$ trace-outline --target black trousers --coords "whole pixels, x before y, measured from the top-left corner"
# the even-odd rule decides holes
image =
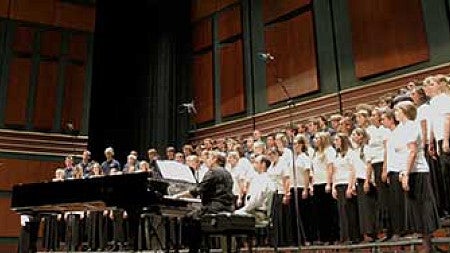
[[[94,211],[89,213],[86,220],[86,228],[88,244],[88,247],[93,250],[101,249],[105,249],[107,244],[107,217],[104,217],[102,211]]]
[[[373,237],[377,234],[378,230],[377,219],[378,219],[377,200],[377,192],[375,187],[371,183],[370,186],[369,192],[365,193],[364,190],[364,179],[357,179],[357,189],[358,209],[359,223],[361,234],[366,234]]]
[[[356,196],[352,196],[352,198],[346,198],[346,192],[348,185],[338,185],[336,187],[338,199],[337,201],[339,217],[340,241],[344,242],[345,241],[351,241],[356,242],[360,240],[360,229],[358,217],[358,201]]]
[[[326,193],[325,188],[326,184],[319,184],[314,186],[314,194],[312,198],[314,218],[313,219],[317,229],[317,237],[319,241],[326,242],[334,242],[339,240],[339,225],[338,220],[337,201],[332,197],[331,193]]]
[[[29,222],[26,222],[25,226],[23,226],[22,225],[19,239],[18,252],[19,253],[32,253],[37,252],[37,244],[36,246],[38,236],[38,232],[40,223],[39,218],[35,217],[31,217]]]
[[[80,221],[80,215],[78,214],[68,214],[67,218],[66,227],[65,240],[66,246],[68,251],[75,251],[81,246],[82,240],[81,234],[83,233],[82,230],[83,230],[81,225],[82,225]]]
[[[372,165],[374,172],[377,196],[376,203],[377,221],[376,221],[378,229],[383,230],[381,229],[391,230],[390,225],[389,214],[388,210],[389,198],[389,185],[385,182],[382,181],[382,173],[383,161],[378,163],[373,163]]]
[[[286,205],[282,203],[283,198],[284,194],[275,194],[274,197],[273,219],[274,225],[277,230],[278,239],[277,237],[278,242],[278,246],[291,246],[295,243],[293,243],[292,227],[295,227],[295,223],[293,223],[293,214],[291,214],[291,209],[290,205]]]
[[[58,225],[57,216],[52,214],[51,214],[44,216],[44,228],[42,244],[43,248],[49,251],[52,250],[52,251],[56,251],[59,247],[58,229]]]
[[[425,147],[425,155],[430,171],[430,180],[434,197],[435,197],[437,209],[440,217],[443,217],[446,210],[446,205],[447,199],[445,195],[445,189],[443,176],[441,172],[441,167],[438,155],[431,157],[427,151],[429,146],[427,144]]]
[[[290,201],[292,217],[292,222],[291,220],[292,225],[294,245],[296,245],[298,240],[297,241],[298,235],[296,223],[297,222],[296,215],[300,216],[299,217],[299,227],[301,239],[301,243],[308,242],[318,241],[317,234],[317,229],[313,221],[314,215],[312,205],[312,196],[307,196],[309,197],[303,200],[302,195],[303,188],[296,188],[297,192],[298,202],[298,210],[299,210],[298,214],[295,212],[297,211],[295,206],[296,202],[294,198],[295,197],[294,188],[291,188],[291,201]]]
[[[185,234],[189,249],[189,253],[198,253],[201,248],[203,239],[201,233],[201,228],[200,219],[201,218],[197,217],[190,216],[188,217],[183,218],[184,229],[186,233]]]
[[[449,215],[450,211],[450,160],[450,152],[445,153],[442,148],[443,142],[441,139],[438,143],[439,156],[441,172],[445,192],[444,197],[445,195],[444,201],[442,204],[444,205],[444,209]]]
[[[113,210],[113,241],[116,245],[125,243],[125,222],[123,218],[124,211],[122,210]]]

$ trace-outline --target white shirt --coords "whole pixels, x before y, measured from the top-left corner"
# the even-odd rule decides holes
[[[232,176],[233,182],[233,186],[232,190],[234,195],[240,195],[241,191],[240,187],[240,183],[243,184],[247,184],[250,180],[247,176],[247,169],[245,164],[244,163],[240,163],[238,162],[235,167],[231,167],[228,163],[226,167],[228,173],[229,171]]]
[[[238,165],[243,168],[245,172],[245,176],[247,181],[250,182],[252,179],[257,173],[252,164],[246,157],[241,157],[238,162]]]
[[[282,156],[278,159],[283,160],[284,160],[285,164],[289,167],[291,172],[292,171],[293,165],[293,154],[290,148],[285,148],[284,147]]]
[[[338,154],[333,163],[335,170],[333,181],[334,184],[337,185],[348,184],[349,182],[350,177],[350,173],[352,169],[352,163],[351,165],[352,159],[351,160],[352,154],[352,150],[349,150],[345,156],[343,157],[339,154]]]
[[[384,158],[384,141],[386,137],[386,135],[388,135],[390,131],[384,127],[383,126],[377,127],[373,125],[370,125],[366,130],[369,136],[368,148],[367,153],[371,163],[378,163],[383,162]]]
[[[398,156],[397,157],[399,160],[401,171],[406,171],[407,167],[407,162],[409,155],[410,151],[407,144],[415,142],[417,145],[417,155],[411,172],[429,172],[429,168],[426,160],[423,148],[421,146],[421,136],[420,129],[417,123],[418,122],[410,121],[409,120],[403,123],[400,123],[399,128],[399,135],[398,142],[396,142],[395,151],[397,151]]]
[[[204,176],[209,169],[208,168],[205,164],[201,164],[198,170],[199,171],[195,171],[195,176],[197,179],[199,183],[203,181]]]
[[[275,185],[278,192],[283,194],[284,192],[283,179],[285,177],[289,177],[290,173],[289,169],[284,160],[281,159],[281,156],[275,166],[272,162],[269,168],[268,167],[267,173],[269,177]]]
[[[368,150],[367,146],[364,146],[361,152],[361,147],[358,147],[352,150],[350,156],[351,156],[351,160],[350,162],[353,166],[355,170],[355,175],[357,179],[367,179],[367,174],[366,176],[367,170],[367,165],[369,161],[368,154]]]
[[[427,141],[429,142],[430,138],[432,116],[431,106],[427,104],[423,104],[417,108],[417,113],[416,122],[421,128],[421,121],[425,120],[426,122],[427,129],[426,136]],[[430,143],[425,143],[428,144]]]
[[[386,137],[385,142],[386,140],[386,154],[387,152],[386,160],[387,172],[399,172],[402,170],[401,169],[396,158],[395,145],[395,141],[398,131],[398,125],[394,130],[390,131],[390,132]]]
[[[295,162],[296,170],[296,182],[293,182],[292,188],[293,187],[305,187],[304,182],[304,175],[305,171],[309,170],[311,171],[312,166],[312,162],[310,157],[304,153],[301,153],[301,154],[297,156],[297,158]]]
[[[336,151],[330,146],[331,147],[327,147],[324,151],[322,155],[317,152],[315,153],[312,160],[314,184],[323,184],[327,183],[327,169],[328,165],[333,163],[335,158],[336,158]]]
[[[443,93],[433,97],[430,101],[431,111],[432,117],[432,121],[431,123],[434,134],[435,140],[439,141],[444,139],[444,126],[446,117],[450,116],[450,96],[444,93]]]
[[[266,172],[256,174],[250,183],[248,194],[248,198],[244,206],[241,210],[246,212],[250,212],[256,209],[261,210],[267,210],[267,199],[269,195],[274,193],[276,189],[275,185]]]

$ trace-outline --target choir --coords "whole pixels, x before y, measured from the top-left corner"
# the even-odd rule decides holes
[[[422,82],[410,83],[397,94],[390,94],[380,99],[377,105],[360,104],[355,110],[298,123],[276,132],[264,134],[257,130],[250,136],[214,140],[210,137],[199,143],[186,144],[178,154],[174,147],[167,147],[165,156],[161,158],[156,149],[149,149],[147,158],[140,161],[136,151],[131,151],[123,168],[114,157],[114,150],[110,147],[105,150],[105,162],[99,163],[91,160],[89,151],[83,152],[83,159],[75,166],[72,156],[65,159],[65,168],[56,170],[55,181],[95,177],[110,174],[133,173],[150,170],[157,177],[156,160],[165,159],[187,164],[199,184],[207,170],[206,158],[209,151],[215,150],[226,157],[225,168],[231,175],[237,213],[249,213],[259,216],[268,208],[262,197],[273,193],[273,202],[269,204],[277,232],[277,242],[279,246],[297,245],[299,236],[303,245],[344,244],[390,240],[395,241],[412,236],[422,237],[425,253],[433,250],[430,241],[433,232],[440,227],[441,219],[449,218],[450,206],[450,136],[450,100],[449,77],[444,75],[427,76]],[[81,249],[82,241],[86,239],[89,250],[104,250],[108,245],[114,249],[127,246],[126,212],[120,211],[104,211],[106,212],[72,213],[59,217],[52,216],[46,217],[44,248],[55,251],[61,241],[65,241],[70,249]]]

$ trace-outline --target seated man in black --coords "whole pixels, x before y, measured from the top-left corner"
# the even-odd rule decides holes
[[[200,224],[199,220],[203,214],[214,214],[222,212],[233,212],[233,207],[234,197],[232,191],[233,182],[231,174],[224,168],[225,162],[225,157],[218,152],[210,151],[206,160],[206,166],[210,169],[205,174],[202,182],[192,189],[188,191],[177,194],[175,197],[195,197],[200,196],[202,200],[202,205],[200,209],[193,211],[187,215],[188,229],[190,252],[198,252],[201,243]]]

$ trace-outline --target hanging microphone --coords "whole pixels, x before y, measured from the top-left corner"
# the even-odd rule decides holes
[[[189,114],[196,114],[197,112],[197,111],[194,104],[194,100],[192,100],[191,103],[183,103],[179,106],[186,109]]]
[[[66,124],[66,126],[69,131],[73,131],[74,129],[73,123],[70,121]]]
[[[269,53],[259,53],[258,55],[262,60],[267,61],[272,61],[276,58]]]

